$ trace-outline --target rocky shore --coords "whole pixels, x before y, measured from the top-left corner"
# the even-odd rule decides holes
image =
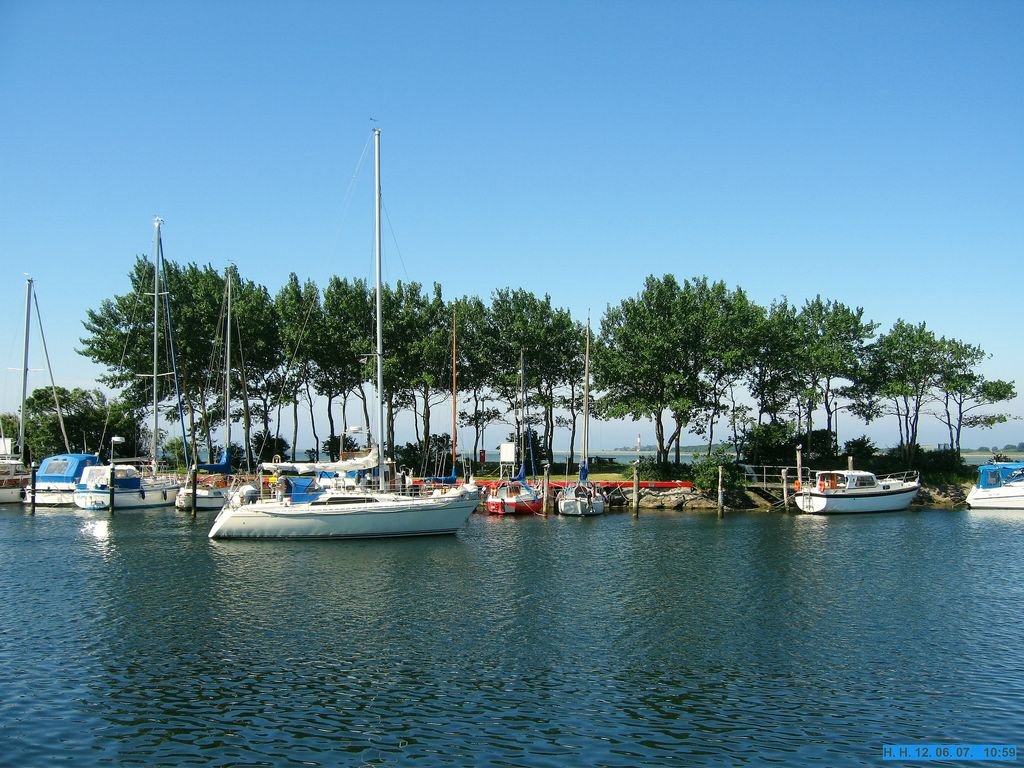
[[[689,488],[664,490],[641,488],[639,505],[641,509],[665,509],[685,511],[717,510],[717,498],[714,494],[706,495],[695,489]],[[964,504],[971,483],[957,484],[923,485],[913,505],[951,508]],[[726,508],[736,510],[768,510],[778,506],[751,490],[738,497],[728,497],[725,502]],[[632,508],[633,493],[631,488],[624,488],[609,499],[611,506]]]

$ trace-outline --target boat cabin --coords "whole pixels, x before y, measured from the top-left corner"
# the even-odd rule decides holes
[[[876,488],[878,487],[878,481],[875,475],[869,472],[856,470],[847,470],[845,471],[821,471],[817,473],[817,489],[822,492],[846,489],[850,490]]]
[[[1010,483],[1016,483],[1024,481],[1024,462],[1001,462],[987,464],[980,466],[977,483],[977,488],[984,489],[997,488]]]

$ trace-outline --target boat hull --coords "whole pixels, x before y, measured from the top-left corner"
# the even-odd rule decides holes
[[[18,503],[22,501],[23,497],[23,487],[19,484],[8,486],[0,487],[0,504]]]
[[[369,499],[354,498],[312,503],[292,503],[270,500],[225,507],[217,517],[209,534],[213,539],[244,538],[283,539],[348,539],[437,535],[454,533],[465,524],[479,502],[479,494],[453,494],[446,496],[412,498],[397,496],[382,496]]]
[[[559,500],[557,510],[560,515],[567,516],[596,516],[604,514],[605,510],[605,502],[602,500],[591,500],[571,498]]]
[[[972,487],[966,498],[967,505],[972,509],[998,509],[1019,510],[1024,509],[1024,483],[1015,483],[1010,485],[993,488],[984,488],[980,489],[976,486]]]
[[[48,487],[38,487],[35,491],[35,502],[36,506],[48,507],[67,506],[74,506],[74,494],[75,488],[73,484],[69,484],[69,487],[64,488]],[[32,488],[30,484],[24,490],[24,504],[32,504]]]
[[[229,488],[225,487],[208,488],[198,487],[195,498],[195,508],[199,510],[212,511],[222,509],[227,502]],[[187,511],[192,510],[192,492],[190,486],[179,488],[175,503],[176,508]]]
[[[913,484],[908,487],[892,488],[871,492],[859,492],[842,489],[822,492],[815,490],[802,491],[795,496],[795,503],[802,512],[813,514],[852,514],[900,511],[907,509],[917,494],[920,485]]]
[[[556,507],[558,514],[566,516],[596,516],[605,513],[606,501],[601,491],[590,483],[566,486],[558,495]]]
[[[169,507],[174,505],[178,490],[178,484],[174,481],[158,481],[145,484],[143,488],[115,489],[114,496],[114,510],[140,510]],[[110,494],[107,489],[78,488],[73,495],[74,504],[79,508],[94,511],[109,509]]]
[[[543,508],[543,503],[542,499],[526,498],[487,498],[486,505],[488,514],[507,515],[534,514],[542,512]]]

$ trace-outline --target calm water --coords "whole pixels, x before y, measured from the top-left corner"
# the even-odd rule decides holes
[[[836,519],[743,513],[719,522],[712,514],[614,514],[598,519],[494,519],[476,515],[457,537],[371,542],[209,542],[210,514],[193,520],[173,511],[117,515],[49,511],[29,514],[0,508],[0,680],[0,762],[12,765],[355,765],[618,766],[778,764],[879,765],[882,743],[1018,743],[1024,732],[1024,514],[934,510]]]

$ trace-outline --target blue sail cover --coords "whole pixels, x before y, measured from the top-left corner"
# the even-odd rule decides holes
[[[97,456],[93,454],[60,454],[44,458],[37,473],[36,483],[79,482],[84,468],[100,464]]]
[[[582,483],[587,482],[588,478],[588,465],[585,460],[580,466],[579,471],[579,481]]]
[[[452,473],[446,477],[430,477],[424,478],[424,482],[428,482],[438,484],[455,484],[457,481],[457,475],[453,467]]]
[[[198,470],[213,473],[223,474],[226,475],[231,473],[230,453],[225,451],[225,459],[223,462],[214,464],[198,464]]]

